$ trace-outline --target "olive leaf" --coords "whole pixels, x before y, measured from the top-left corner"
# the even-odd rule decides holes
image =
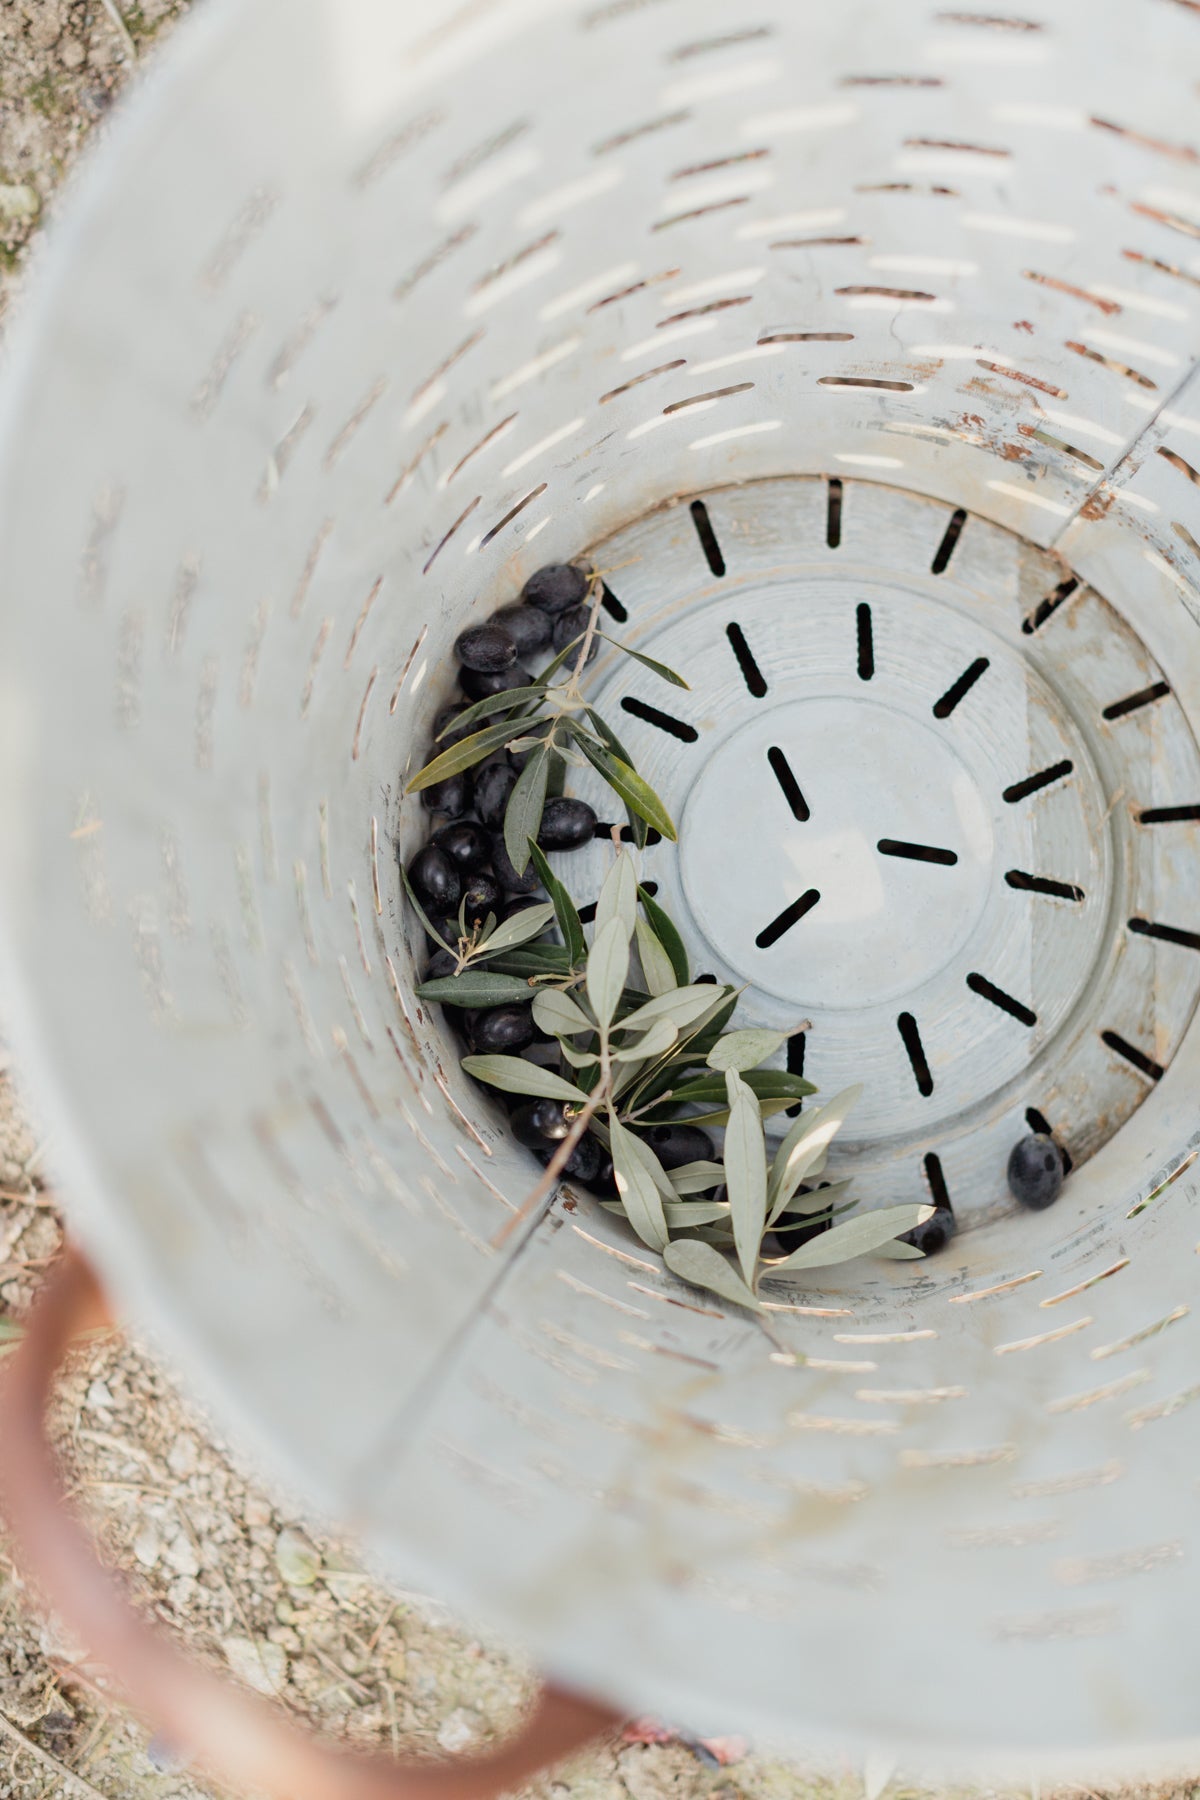
[[[546,989],[538,993],[533,1001],[532,1016],[539,1028],[557,1037],[577,1035],[584,1032],[595,1033],[595,1023],[570,996],[560,990]]]
[[[559,945],[537,943],[524,945],[510,950],[500,950],[491,965],[499,972],[536,978],[547,978],[570,975],[571,965],[566,950]],[[482,960],[491,960],[488,954],[489,945],[482,947]]]
[[[480,1080],[505,1091],[562,1101],[585,1102],[589,1097],[578,1087],[551,1071],[517,1056],[495,1055],[475,1055],[464,1058],[461,1065],[464,1071]]]
[[[589,1002],[603,1031],[607,1031],[622,995],[629,965],[629,935],[621,918],[613,916],[595,936],[587,962],[586,985]]]
[[[834,1096],[825,1106],[798,1119],[780,1145],[773,1162],[768,1187],[770,1218],[775,1219],[806,1175],[816,1172],[817,1157],[822,1156],[851,1109],[863,1093],[861,1084],[855,1084]]]
[[[482,970],[465,970],[461,975],[436,978],[417,987],[416,992],[419,998],[465,1008],[478,1009],[528,1002],[531,996],[528,979]]]
[[[779,1101],[785,1106],[814,1092],[812,1085],[800,1077],[778,1070],[750,1070],[742,1073],[742,1078],[760,1101]],[[671,1104],[722,1101],[727,1095],[722,1074],[715,1073],[709,1076],[698,1076],[673,1088]]]
[[[587,706],[584,710],[601,744],[618,759],[631,767],[635,766],[632,757],[611,727],[594,708]],[[648,835],[648,828],[644,819],[625,802],[625,809],[634,844],[639,850],[645,847]],[[575,720],[575,731],[583,730]]]
[[[417,897],[405,867],[401,862],[400,867],[401,878],[411,903],[427,935],[442,948],[454,952],[454,946],[446,941],[433,925]]]
[[[486,956],[516,948],[541,935],[548,929],[555,916],[551,903],[540,903],[534,906],[525,907],[497,926],[480,944],[476,954]]]
[[[633,934],[637,915],[637,886],[632,857],[624,850],[616,858],[604,881],[596,903],[595,932],[597,937],[612,918],[619,918],[622,922],[626,943]]]
[[[665,994],[653,997],[618,1022],[621,1030],[644,1028],[657,1019],[666,1016],[681,1030],[699,1020],[713,1005],[713,990],[710,984],[695,984],[685,988],[675,988]],[[723,1082],[717,1091],[724,1095]]]
[[[727,1202],[689,1200],[663,1201],[664,1213],[668,1228],[671,1232],[706,1228],[713,1225],[727,1222],[730,1210]],[[620,1201],[605,1201],[600,1203],[605,1210],[623,1213],[625,1208]]]
[[[843,1178],[822,1184],[819,1188],[802,1191],[795,1194],[780,1208],[777,1216],[781,1218],[794,1214],[809,1215],[824,1209],[837,1199],[851,1184],[850,1178]]]
[[[671,841],[676,841],[676,829],[663,803],[646,781],[626,762],[607,750],[596,749],[587,738],[576,738],[581,750],[595,769],[618,795],[637,815]]]
[[[877,1246],[871,1254],[890,1260],[924,1260],[925,1253],[914,1245],[898,1239]]]
[[[643,918],[637,917],[635,924],[636,940],[639,959],[647,986],[653,996],[661,996],[673,990],[677,984],[677,976],[673,963],[661,941]]]
[[[567,953],[570,967],[578,967],[586,953],[586,942],[578,911],[567,889],[555,875],[540,847],[531,841],[529,848],[533,864],[553,906]]]
[[[746,1282],[752,1285],[766,1220],[767,1182],[764,1140],[759,1106],[755,1096],[736,1071],[730,1070],[725,1074],[729,1114],[723,1150],[725,1172],[738,1260]]]
[[[552,737],[552,732],[550,738],[530,753],[508,799],[504,819],[504,842],[509,857],[518,875],[523,875],[530,861],[530,843],[536,838],[541,825],[546,798],[549,773]]]
[[[741,1279],[728,1260],[709,1244],[694,1239],[680,1239],[668,1244],[663,1251],[663,1260],[669,1270],[692,1285],[706,1290],[732,1303],[760,1313],[765,1309],[751,1290]]]
[[[451,746],[430,761],[407,783],[405,794],[418,792],[473,766],[493,751],[502,747],[518,733],[513,721],[504,721],[487,727]]]
[[[677,1028],[670,1020],[663,1018],[654,1023],[639,1041],[614,1053],[612,1061],[621,1064],[650,1060],[659,1056],[672,1046],[678,1035]]]
[[[493,714],[516,710],[525,705],[544,698],[546,684],[542,680],[522,688],[508,689],[480,700],[465,708],[452,719],[438,735],[436,742],[450,734]]]
[[[689,981],[689,961],[686,948],[680,935],[669,915],[643,887],[639,887],[638,896],[647,921],[657,940],[670,959],[677,984],[685,987]]]
[[[724,1168],[722,1164],[705,1160],[700,1160],[668,1170],[669,1180],[676,1193],[682,1196],[709,1191],[724,1181]]]
[[[615,1119],[609,1119],[610,1147],[618,1193],[630,1222],[640,1239],[657,1252],[664,1251],[669,1241],[662,1194],[637,1152],[641,1147],[638,1140]]]
[[[788,1038],[788,1033],[779,1033],[760,1028],[747,1028],[724,1034],[713,1047],[706,1058],[707,1066],[715,1070],[747,1071],[755,1068],[781,1048]]]
[[[789,1270],[828,1267],[872,1251],[932,1217],[934,1208],[926,1203],[908,1203],[867,1213],[830,1229],[781,1260],[771,1262],[766,1271],[772,1275]]]
[[[680,675],[668,666],[649,657],[601,631],[597,630],[595,635],[656,674],[666,681],[683,689],[689,689],[689,683]]]

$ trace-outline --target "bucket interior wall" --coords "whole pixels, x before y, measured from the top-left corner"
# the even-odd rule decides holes
[[[682,500],[707,495],[716,524],[748,516],[745,483],[795,481],[795,568],[823,557],[829,478],[884,521],[891,489],[931,502],[931,552],[955,507],[994,535],[963,579],[1017,653],[1042,554],[1104,597],[1158,666],[1188,731],[1199,722],[1200,194],[1191,139],[1200,14],[1190,0],[1127,7],[1037,0],[1018,19],[915,3],[735,7],[712,0],[403,8],[373,0],[211,0],[78,185],[30,307],[10,373],[0,472],[3,902],[7,965],[90,1250],[128,1310],[158,1332],[218,1414],[324,1509],[364,1522],[375,1555],[521,1637],[549,1666],[621,1702],[825,1745],[881,1743],[951,1758],[997,1749],[1099,1754],[1181,1743],[1196,1731],[1188,1658],[1197,1638],[1194,1281],[1197,1034],[1191,1023],[1194,947],[1145,940],[1150,1076],[1054,1210],[981,1217],[936,1265],[852,1265],[780,1293],[769,1333],[680,1286],[586,1195],[565,1191],[530,1234],[490,1247],[535,1174],[414,990],[424,954],[397,875],[427,819],[403,790],[449,692],[453,638],[546,562],[581,554],[649,514],[675,522],[663,562],[621,571],[631,639],[711,579]],[[849,579],[875,580],[919,554],[846,505]],[[1190,824],[1147,879],[1182,892],[1195,862]]]

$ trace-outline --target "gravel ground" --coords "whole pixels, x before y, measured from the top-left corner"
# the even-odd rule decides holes
[[[80,1355],[57,1403],[56,1429],[76,1500],[90,1517],[109,1562],[126,1572],[140,1605],[206,1662],[266,1693],[334,1740],[411,1750],[456,1752],[502,1732],[518,1717],[532,1690],[528,1671],[501,1647],[482,1643],[430,1601],[382,1592],[360,1573],[350,1550],[308,1532],[284,1498],[266,1495],[232,1460],[162,1368],[135,1349],[99,1342]],[[187,0],[0,0],[0,323],[81,145],[104,126],[123,84],[147,65]],[[0,1800],[195,1800],[209,1795],[107,1690],[103,1670],[32,1607],[0,1539]],[[696,1742],[645,1742],[646,1731],[592,1752],[530,1792],[546,1800],[856,1800],[864,1793],[862,1771],[820,1777],[733,1745],[725,1765]],[[6,1322],[30,1300],[61,1235],[52,1183],[53,1146],[43,1146],[15,1086],[9,1053],[0,1044],[0,1354]],[[1191,1782],[1136,1793],[1200,1797]],[[917,1795],[896,1779],[892,1796]]]

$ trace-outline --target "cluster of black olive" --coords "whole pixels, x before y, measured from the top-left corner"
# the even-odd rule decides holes
[[[501,921],[537,902],[541,884],[532,865],[518,875],[502,836],[505,812],[525,757],[503,749],[474,767],[421,791],[428,812],[444,820],[408,865],[408,880],[438,933],[449,944],[458,939],[460,908],[469,927],[481,924],[490,913]],[[461,633],[455,645],[462,699],[440,711],[433,728],[437,753],[482,727],[477,722],[455,731],[455,722],[473,703],[491,695],[530,684],[535,678],[521,659],[563,649],[587,630],[589,575],[572,564],[553,564],[536,571],[524,585],[519,602]],[[461,1031],[472,1054],[518,1054],[540,1038],[529,1003],[471,1011],[447,1006],[447,1015]],[[595,836],[598,818],[589,804],[569,797],[551,797],[546,803],[536,841],[544,851],[577,849]],[[517,1138],[547,1162],[571,1126],[555,1102],[518,1103],[511,1122]],[[565,1173],[603,1193],[615,1193],[611,1160],[597,1138],[585,1135],[567,1163]],[[454,974],[456,960],[448,950],[436,950],[425,969],[426,980]],[[599,646],[593,641],[588,661]]]

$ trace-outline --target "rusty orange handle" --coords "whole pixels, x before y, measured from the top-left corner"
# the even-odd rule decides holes
[[[24,1565],[41,1592],[75,1634],[113,1671],[129,1694],[181,1750],[224,1781],[294,1800],[488,1800],[521,1784],[619,1722],[610,1710],[558,1688],[544,1687],[529,1720],[517,1736],[494,1753],[446,1762],[408,1762],[331,1750],[293,1725],[276,1709],[248,1696],[187,1659],[162,1635],[142,1622],[113,1576],[101,1567],[89,1537],[66,1505],[60,1473],[47,1434],[45,1416],[53,1385],[74,1335],[111,1320],[99,1284],[79,1251],[68,1248],[30,1315],[27,1335],[10,1359],[0,1388],[0,1500]]]

